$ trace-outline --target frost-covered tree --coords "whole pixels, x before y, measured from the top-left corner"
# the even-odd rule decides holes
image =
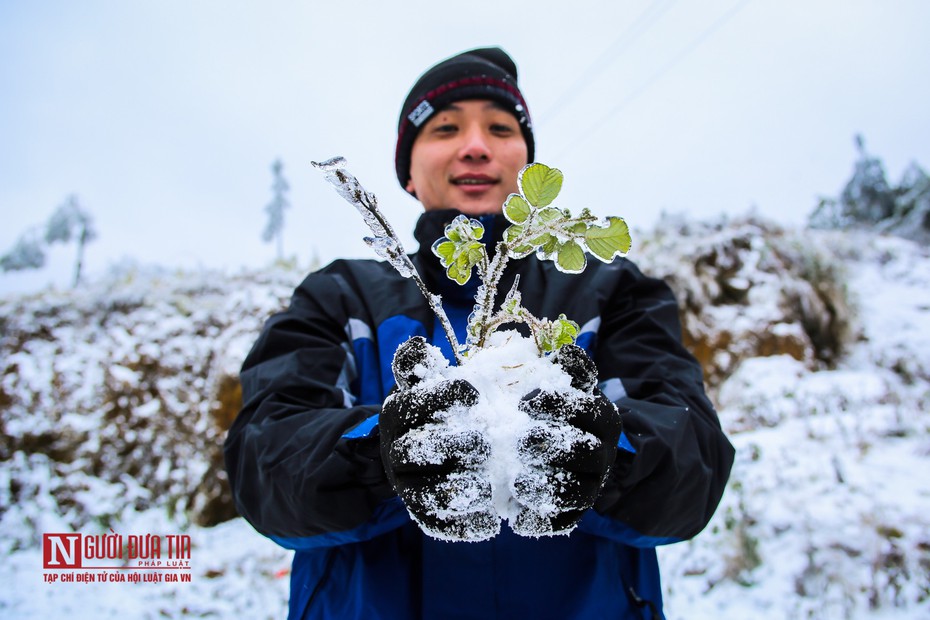
[[[93,224],[93,218],[87,211],[80,206],[77,196],[72,194],[66,200],[53,214],[46,225],[45,240],[47,244],[77,242],[77,253],[75,266],[74,287],[80,283],[83,263],[84,252],[86,244],[95,239],[97,234]]]
[[[6,272],[40,268],[45,265],[48,246],[57,243],[67,243],[74,240],[77,245],[74,286],[80,283],[85,245],[97,237],[92,216],[80,206],[76,195],[71,195],[52,215],[44,228],[35,228],[28,231],[21,236],[12,250],[0,258],[0,269]]]
[[[46,261],[46,253],[40,236],[33,230],[21,236],[14,247],[7,253],[0,258],[0,268],[5,272],[32,269],[38,269],[44,266]]]
[[[277,242],[277,257],[279,261],[283,259],[283,242],[284,210],[290,207],[286,195],[289,190],[289,185],[283,175],[283,164],[279,158],[271,166],[273,177],[272,189],[273,195],[272,201],[264,208],[268,216],[268,221],[262,236],[263,241],[269,242],[274,238]]]
[[[930,177],[915,161],[907,168],[900,183],[896,187],[888,182],[883,164],[880,158],[871,155],[866,151],[863,138],[857,135],[855,141],[859,154],[852,176],[838,198],[822,198],[809,218],[809,225],[813,228],[863,228],[877,232],[893,234],[923,243],[930,243]]]
[[[892,215],[894,211],[895,198],[894,193],[887,180],[883,164],[879,158],[872,156],[866,151],[863,137],[857,134],[855,141],[859,155],[852,178],[842,192],[840,200],[845,212],[852,218],[862,222],[878,222]]]

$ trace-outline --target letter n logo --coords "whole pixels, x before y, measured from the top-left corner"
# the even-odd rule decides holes
[[[43,534],[43,568],[48,569],[74,569],[82,567],[82,547],[81,542],[82,534]]]

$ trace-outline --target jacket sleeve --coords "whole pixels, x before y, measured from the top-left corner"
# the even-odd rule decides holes
[[[367,538],[380,533],[369,524],[383,501],[395,495],[387,482],[380,459],[377,434],[354,432],[354,438],[343,437],[353,428],[364,429],[379,412],[379,406],[356,406],[348,388],[355,372],[347,296],[336,275],[312,274],[296,291],[287,310],[270,318],[242,367],[243,408],[230,429],[224,447],[225,463],[237,510],[261,533],[280,539],[317,537],[317,544],[325,545],[326,535],[334,535],[341,542],[351,542],[351,532],[354,528]]]
[[[627,260],[620,274],[620,284],[602,315],[595,356],[604,390],[620,409],[628,445],[621,448],[602,495],[582,525],[587,530],[639,546],[653,546],[693,537],[707,525],[722,496],[734,458],[734,450],[723,432],[715,410],[705,394],[701,366],[682,344],[678,307],[674,294],[663,281],[646,277]]]

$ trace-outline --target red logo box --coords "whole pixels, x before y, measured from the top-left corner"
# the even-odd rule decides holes
[[[48,569],[80,569],[82,565],[82,535],[77,533],[52,534],[44,533],[43,538],[43,568]]]

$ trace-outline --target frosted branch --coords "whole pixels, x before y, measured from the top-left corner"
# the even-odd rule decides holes
[[[419,288],[437,317],[451,346],[457,362],[462,363],[458,342],[450,321],[441,304],[441,297],[430,292],[404,249],[398,236],[388,221],[381,212],[375,195],[365,190],[355,176],[346,170],[346,160],[341,157],[335,157],[320,163],[311,162],[314,167],[322,171],[326,180],[336,189],[337,193],[356,208],[374,236],[364,238],[365,242],[373,249],[378,256],[386,260],[403,278],[411,278]]]

